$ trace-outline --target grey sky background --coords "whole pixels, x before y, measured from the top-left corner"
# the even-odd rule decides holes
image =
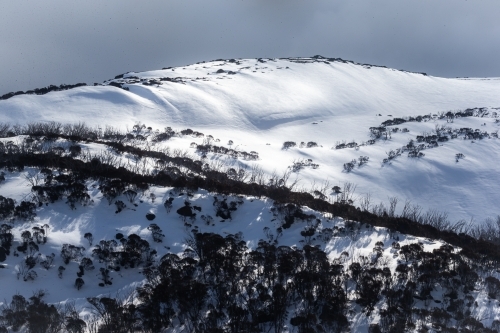
[[[102,81],[128,71],[142,71],[189,64],[204,60],[240,58],[304,56],[321,55],[419,72],[446,77],[500,77],[500,0],[250,0],[150,0],[146,1],[112,0],[89,0],[78,2],[63,0],[25,1],[0,0],[0,95],[12,91],[33,89],[53,84],[85,82],[90,83]]]

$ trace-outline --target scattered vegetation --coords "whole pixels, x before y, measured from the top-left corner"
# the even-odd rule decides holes
[[[85,83],[76,83],[78,84],[71,85],[61,84],[60,86],[50,85],[46,87],[42,88],[37,88],[32,90],[24,91],[11,92],[0,96],[0,100],[5,100],[18,95],[22,95],[24,94],[31,95],[35,94],[36,95],[43,95],[48,93],[52,91],[61,91],[75,88],[84,86],[88,85]]]
[[[254,151],[248,153],[244,151],[240,151],[235,149],[227,148],[222,146],[218,146],[209,144],[204,144],[202,145],[197,145],[196,147],[197,151],[203,156],[205,156],[209,153],[211,153],[230,156],[235,159],[242,158],[245,160],[259,160],[259,154]]]
[[[313,160],[311,159],[298,159],[300,160],[296,160],[292,161],[292,165],[287,168],[289,168],[294,172],[298,172],[306,167],[312,167],[310,168],[315,169],[319,168],[319,164],[313,163]]]
[[[181,255],[169,253],[159,258],[146,240],[135,234],[117,234],[116,240],[101,240],[94,246],[92,233],[83,235],[92,249],[92,259],[84,256],[83,247],[64,243],[60,255],[66,265],[76,261],[79,270],[74,285],[78,290],[86,287],[83,275],[95,269],[94,262],[101,264],[97,271],[102,287],[113,283],[113,275],[122,269],[141,267],[147,282],[137,289],[138,302],[102,297],[88,298],[94,318],[85,324],[71,308],[59,308],[43,303],[43,293],[26,300],[17,294],[1,310],[0,326],[38,332],[41,327],[46,331],[80,332],[90,323],[100,331],[132,332],[141,331],[158,332],[176,326],[192,332],[285,331],[285,325],[301,332],[316,331],[343,332],[349,329],[350,310],[360,311],[368,317],[379,308],[380,322],[371,326],[370,331],[398,332],[425,327],[429,322],[444,331],[456,328],[490,332],[472,313],[471,293],[482,284],[491,299],[498,299],[500,289],[498,279],[490,274],[499,268],[500,222],[492,220],[482,228],[475,228],[464,223],[450,223],[446,215],[433,211],[422,213],[422,208],[406,201],[400,215],[396,214],[397,199],[391,198],[388,206],[382,204],[371,206],[369,196],[363,199],[359,208],[353,206],[355,185],[333,186],[334,202],[328,202],[324,189],[310,193],[293,191],[294,183],[288,183],[289,174],[306,166],[315,167],[311,160],[296,161],[286,173],[266,179],[259,169],[230,168],[160,151],[152,151],[117,142],[107,142],[86,132],[82,137],[104,143],[120,152],[129,152],[141,157],[162,161],[155,172],[139,172],[124,167],[108,156],[88,156],[81,152],[44,150],[36,145],[36,136],[29,136],[21,143],[3,144],[0,166],[7,171],[19,171],[29,167],[39,168],[41,172],[28,175],[33,196],[17,205],[13,199],[0,197],[0,214],[4,221],[33,218],[37,207],[63,200],[73,209],[91,204],[86,185],[90,178],[99,183],[98,188],[110,205],[115,204],[118,213],[127,206],[133,207],[150,184],[169,186],[190,193],[201,187],[214,194],[212,215],[227,223],[238,217],[235,213],[244,201],[230,198],[229,194],[240,194],[258,197],[266,196],[275,202],[271,210],[278,223],[276,232],[269,230],[255,248],[249,249],[241,236],[200,233],[194,228],[186,241],[189,246]],[[331,261],[317,245],[334,237],[348,236],[355,239],[363,230],[375,226],[389,228],[391,240],[375,243],[372,256],[364,257],[346,253]],[[21,234],[22,242],[17,249],[23,256],[17,270],[19,279],[26,281],[37,279],[34,267],[39,264],[48,271],[53,265],[55,254],[36,256],[48,237],[48,227],[34,226]],[[198,216],[207,225],[216,223],[209,213],[187,201],[176,212],[188,229]],[[284,231],[299,221],[306,223],[301,230],[303,248],[278,246],[276,241]],[[429,252],[419,243],[399,244],[398,233],[445,240],[448,244]],[[320,229],[316,215],[305,213],[303,206],[344,219],[343,227]],[[10,223],[0,225],[0,262],[10,255],[13,238]],[[435,140],[424,135],[421,142],[410,141],[405,150],[389,151],[387,160],[391,160],[405,151],[418,157],[421,145]],[[154,243],[161,243],[165,237],[159,223],[148,224]],[[32,313],[50,313],[45,320],[48,326],[31,327]],[[31,127],[57,138],[65,136],[54,123],[52,127]],[[391,272],[384,257],[389,254],[399,260],[395,272]],[[352,168],[368,163],[368,156],[351,161]],[[173,195],[163,202],[168,213],[172,209],[174,200]],[[447,129],[438,128],[437,140],[447,133]],[[61,279],[66,268],[61,265],[57,271]],[[433,296],[439,292],[442,296],[439,304]],[[148,214],[146,218],[151,222],[156,215]]]
[[[284,141],[282,148],[283,150],[287,150],[288,149],[296,146],[296,142],[290,141],[286,141],[285,143]]]

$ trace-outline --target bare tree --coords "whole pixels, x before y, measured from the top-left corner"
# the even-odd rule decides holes
[[[372,207],[372,213],[378,216],[384,216],[386,213],[387,215],[387,210],[383,202],[380,202],[380,203]]]
[[[366,193],[362,198],[361,196],[360,203],[360,207],[362,211],[369,211],[369,209],[371,205],[371,193]]]
[[[9,124],[5,123],[0,123],[0,137],[7,137],[7,134],[10,130],[11,126]]]
[[[345,182],[343,186],[343,191],[338,194],[340,195],[337,195],[336,200],[337,202],[344,203],[353,204],[355,200],[354,197],[354,193],[357,186],[353,183],[349,182]]]
[[[412,221],[421,223],[425,220],[422,217],[422,207],[419,205],[415,204],[415,205],[411,203],[411,201],[407,199],[404,205],[400,216],[404,218],[406,218],[412,220]]]
[[[410,218],[411,208],[411,201],[407,199],[406,199],[403,207],[402,212],[400,216],[404,218]]]
[[[35,186],[39,186],[38,185],[43,178],[40,173],[41,172],[35,171],[28,171],[24,177],[31,187]]]
[[[398,198],[396,197],[389,197],[389,205],[388,216],[391,217],[395,217],[395,212],[398,201]]]
[[[326,200],[328,198],[327,193],[328,189],[330,188],[330,184],[328,180],[325,180],[321,185],[317,186],[316,186],[315,182],[313,182],[310,193],[314,194],[312,195],[322,200]]]
[[[264,183],[264,172],[262,168],[262,167],[257,164],[253,164],[250,170],[250,174],[249,181],[251,183],[256,183],[259,185],[263,185]]]

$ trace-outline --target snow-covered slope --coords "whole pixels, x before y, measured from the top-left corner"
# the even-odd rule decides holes
[[[496,215],[500,180],[495,162],[499,154],[499,144],[496,138],[474,142],[457,140],[427,151],[425,157],[417,160],[403,156],[388,164],[382,163],[388,152],[401,147],[417,136],[434,131],[436,125],[477,129],[491,133],[498,130],[494,108],[500,107],[500,79],[448,79],[331,59],[318,58],[220,60],[187,66],[139,73],[130,72],[103,85],[82,87],[43,95],[20,95],[0,102],[0,121],[21,124],[39,121],[80,122],[99,127],[112,126],[124,130],[139,122],[157,129],[169,127],[179,130],[190,128],[219,138],[222,145],[232,140],[237,149],[259,152],[260,160],[252,163],[242,162],[246,166],[257,163],[269,174],[276,170],[279,174],[295,161],[310,159],[320,167],[316,170],[305,169],[298,174],[301,186],[308,190],[328,180],[331,186],[350,182],[356,185],[358,197],[370,194],[373,204],[388,201],[388,197],[397,197],[401,202],[408,200],[424,207],[448,212],[452,221],[473,219],[477,222]],[[430,115],[478,107],[489,107],[486,118],[472,117],[456,119],[452,125],[444,119],[430,118],[426,121],[403,124],[410,132],[393,134],[390,140],[354,149],[331,150],[338,143],[356,141],[359,145],[371,139],[369,129],[389,119]],[[281,150],[284,141],[317,142],[318,148]],[[343,165],[360,156],[369,156],[369,163],[348,173],[344,172]],[[188,138],[167,143],[175,148],[187,149],[191,142],[202,143],[203,139]],[[466,158],[457,163],[454,156],[463,153]],[[108,83],[126,88],[121,89]]]
[[[432,252],[441,248],[446,242],[407,235],[385,229],[351,221],[303,208],[303,213],[307,215],[307,219],[297,219],[289,229],[281,228],[284,217],[272,200],[248,196],[224,196],[202,190],[195,192],[179,192],[172,188],[152,187],[131,200],[124,194],[115,199],[125,201],[126,207],[118,214],[99,189],[99,182],[91,181],[86,183],[90,197],[87,206],[78,205],[73,209],[63,200],[36,208],[36,217],[32,221],[12,220],[14,244],[0,271],[2,305],[5,309],[15,294],[28,299],[39,291],[44,293],[43,301],[64,307],[67,303],[75,308],[90,326],[90,315],[96,315],[86,298],[99,297],[110,297],[129,302],[138,302],[129,297],[135,297],[134,290],[146,282],[143,272],[146,268],[144,263],[137,267],[123,267],[110,270],[108,279],[113,283],[103,286],[98,286],[103,280],[100,269],[115,267],[108,262],[100,260],[94,249],[106,242],[114,242],[113,251],[124,251],[124,245],[119,239],[119,234],[126,238],[135,234],[148,242],[151,250],[156,252],[155,261],[170,253],[182,255],[194,233],[215,233],[225,237],[229,235],[244,242],[249,252],[261,246],[260,242],[279,247],[303,248],[306,244],[324,251],[330,263],[344,267],[349,326],[348,332],[367,332],[370,324],[381,324],[381,313],[387,310],[385,297],[378,297],[374,309],[367,312],[356,301],[359,291],[354,283],[348,279],[351,265],[359,263],[363,269],[387,269],[394,276],[392,288],[396,289],[406,284],[399,285],[401,276],[400,266],[408,265],[414,271],[420,260],[412,259],[409,264],[400,248],[409,245],[417,245],[433,259]],[[489,298],[482,280],[489,275],[500,278],[500,273],[481,269],[477,288],[462,295],[459,291],[458,298],[467,296],[469,303],[475,302],[474,306],[468,305],[469,315],[479,320],[482,324],[489,326],[500,318],[499,301]],[[26,180],[38,170],[29,169],[22,172],[7,173],[5,181],[0,188],[0,196],[12,195],[17,199],[29,199],[30,182]],[[37,258],[37,264],[29,270],[24,263],[28,255],[15,249],[22,243],[22,232],[32,230],[33,226],[45,227],[46,242],[33,241],[37,246],[37,251],[28,251],[30,256]],[[441,303],[450,299],[448,285],[442,282],[432,288],[432,296],[428,301],[418,297],[419,292],[415,291],[413,309],[434,310],[441,307]],[[75,279],[80,270],[79,266],[83,257],[92,259],[94,268],[86,270],[82,277],[85,283],[81,289],[75,288]],[[235,204],[229,220],[215,216],[217,210],[213,202],[222,201]],[[65,263],[61,254],[64,244],[83,248],[80,255]],[[196,219],[184,218],[175,212],[188,203],[198,211]],[[161,242],[155,242],[149,227],[151,223],[158,224],[164,236]],[[294,305],[288,312],[288,320],[300,314],[300,306]],[[171,329],[164,332],[175,332],[183,325],[174,319]],[[171,198],[172,209],[166,210],[163,203]],[[313,237],[304,236],[303,231],[310,230],[313,225]],[[430,327],[429,323],[422,321],[415,328]],[[154,220],[148,221],[146,214],[154,214]],[[48,266],[43,263],[52,255],[52,260]],[[294,332],[289,325],[283,332]],[[456,248],[451,251],[457,255],[461,249]],[[87,237],[87,232],[92,234],[92,240]],[[45,178],[40,174],[39,183]],[[58,267],[65,268],[60,274]],[[35,276],[27,274],[35,271]]]
[[[90,125],[100,125],[107,124],[124,128],[138,121],[166,126],[226,129],[233,129],[258,132],[285,126],[298,125],[317,120],[329,121],[329,132],[333,140],[344,138],[336,133],[342,130],[346,123],[357,122],[360,126],[367,123],[355,118],[390,114],[397,117],[473,107],[499,106],[500,79],[447,79],[377,67],[363,66],[347,62],[320,60],[252,60],[216,61],[177,68],[137,73],[126,73],[123,78],[156,79],[162,84],[143,85],[138,83],[124,86],[130,88],[129,92],[109,86],[82,87],[62,92],[55,92],[42,96],[16,96],[0,103],[3,121],[15,123],[56,120],[63,122],[73,122],[84,121]],[[176,79],[176,81],[159,81],[162,78]]]
[[[381,215],[380,201],[389,209],[389,201],[399,199],[395,214],[400,214],[407,199],[414,211],[447,212],[451,223],[462,219],[478,223],[499,214],[500,178],[497,166],[500,154],[498,113],[500,109],[500,79],[449,79],[320,57],[315,58],[219,60],[182,67],[139,73],[130,72],[100,85],[82,87],[39,95],[19,95],[0,101],[0,122],[23,125],[36,122],[84,123],[103,129],[113,127],[128,134],[121,139],[124,144],[149,151],[170,152],[170,156],[188,156],[213,169],[228,173],[233,169],[263,168],[265,183],[270,178],[278,179],[288,171],[288,184],[298,180],[294,190],[309,192],[330,202],[337,201],[341,195],[332,189],[350,187],[347,199],[354,199],[354,205]],[[45,302],[75,301],[82,315],[89,310],[84,297],[126,295],[143,282],[142,268],[111,270],[113,284],[99,287],[102,276],[99,271],[107,263],[99,263],[84,235],[90,231],[94,237],[94,245],[103,240],[113,240],[119,232],[125,237],[135,233],[148,241],[158,258],[167,253],[182,253],[194,228],[201,232],[214,232],[224,236],[231,234],[245,241],[251,251],[261,239],[278,245],[302,247],[307,242],[325,251],[331,261],[347,265],[365,261],[365,265],[389,269],[394,276],[403,256],[394,245],[421,244],[426,253],[438,249],[444,242],[399,234],[357,223],[350,232],[346,225],[351,222],[303,207],[304,212],[315,216],[311,221],[298,220],[287,231],[280,228],[284,220],[270,199],[247,196],[228,196],[225,200],[236,202],[232,221],[217,217],[214,210],[214,196],[223,201],[223,196],[203,189],[189,194],[154,185],[129,202],[123,194],[108,203],[97,181],[87,179],[85,191],[89,196],[88,206],[72,209],[62,200],[37,207],[35,220],[12,219],[10,223],[14,237],[12,252],[22,243],[22,232],[44,224],[49,228],[47,243],[39,244],[39,263],[33,267],[39,278],[24,281],[23,254],[7,256],[0,274],[2,285],[0,299],[9,300],[16,291],[28,298],[34,290],[46,290]],[[102,142],[37,139],[30,142],[44,153],[63,146],[61,154],[70,155],[68,148],[76,144],[84,151],[77,159],[89,160],[102,152],[124,167],[155,175],[164,165],[153,159],[127,153],[120,154]],[[42,183],[47,176],[34,167],[22,171],[10,170],[0,184],[0,195],[22,201],[40,202],[32,188],[35,183]],[[97,269],[84,273],[85,285],[80,291],[74,287],[79,258],[64,264],[60,254],[63,243],[86,247],[82,255],[93,259]],[[500,317],[497,301],[488,299],[484,286],[469,293],[476,304],[469,314],[489,325]],[[379,307],[369,317],[357,310],[355,284],[346,285],[350,310],[351,331],[366,331],[369,324],[379,322]],[[153,242],[146,213],[153,213],[165,236],[163,243]],[[175,212],[187,204],[199,207],[198,219],[184,220]],[[25,136],[1,138],[2,147],[8,147],[11,141],[27,149]],[[232,154],[202,151],[207,144],[230,149]],[[446,298],[442,286],[435,286],[431,295],[438,301]],[[170,126],[177,133],[166,140],[154,140]],[[300,233],[314,225],[315,238],[308,238]],[[115,200],[123,200],[127,207],[116,214]],[[55,253],[53,262],[47,270],[40,263]],[[163,203],[173,197],[172,211],[168,213]],[[416,307],[426,308],[428,301],[416,301]],[[59,265],[65,267],[62,279],[57,276]],[[203,133],[181,132],[188,128]]]

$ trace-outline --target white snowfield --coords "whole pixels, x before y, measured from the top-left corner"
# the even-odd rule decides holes
[[[259,160],[228,159],[227,168],[260,166],[268,174],[285,172],[295,162],[311,160],[318,168],[306,166],[291,175],[289,182],[299,179],[296,189],[314,192],[328,182],[325,193],[328,200],[336,200],[331,187],[351,183],[356,185],[354,205],[359,206],[366,195],[371,195],[370,209],[381,201],[387,205],[391,196],[400,199],[396,211],[400,212],[406,199],[423,208],[449,213],[449,221],[470,220],[480,223],[489,217],[494,218],[499,214],[500,184],[500,139],[493,135],[500,127],[495,114],[500,111],[500,79],[448,79],[378,67],[324,59],[303,58],[299,59],[254,59],[215,61],[176,68],[138,73],[126,73],[123,78],[107,81],[122,84],[127,90],[108,85],[89,86],[43,95],[21,95],[0,101],[0,122],[15,124],[52,121],[67,123],[84,122],[88,125],[102,128],[110,126],[126,131],[139,122],[161,131],[168,126],[178,131],[188,128],[205,133],[205,137],[179,136],[155,145],[150,136],[138,146],[187,150],[194,158],[201,158],[190,143],[202,144],[209,134],[220,140],[212,144],[247,152],[256,151]],[[94,184],[88,183],[92,204],[72,210],[62,201],[38,208],[34,223],[15,224],[12,252],[21,242],[21,232],[35,225],[49,225],[48,243],[39,246],[42,259],[51,253],[55,254],[54,266],[48,270],[36,265],[37,279],[26,282],[16,276],[23,256],[8,256],[0,273],[1,284],[0,299],[9,301],[16,291],[28,298],[35,290],[46,289],[46,302],[76,301],[78,307],[86,306],[85,297],[105,295],[125,297],[144,277],[138,270],[126,269],[112,273],[112,286],[99,287],[98,269],[103,266],[93,258],[96,270],[84,274],[85,285],[80,291],[73,287],[79,263],[73,262],[67,265],[62,279],[57,278],[57,266],[63,265],[60,252],[63,243],[86,247],[85,255],[91,257],[92,250],[84,236],[87,231],[94,234],[94,245],[103,239],[110,240],[119,232],[126,236],[135,233],[148,240],[160,257],[170,251],[177,253],[182,251],[192,228],[224,235],[241,233],[250,248],[254,248],[260,239],[268,239],[279,225],[272,213],[270,200],[245,197],[231,221],[221,222],[218,217],[209,226],[200,219],[187,228],[176,211],[186,200],[201,207],[201,214],[215,216],[213,209],[213,194],[202,189],[190,197],[175,192],[172,211],[168,214],[163,206],[172,189],[153,187],[120,213],[115,214],[115,204],[110,206]],[[314,241],[334,260],[345,250],[351,258],[361,255],[371,256],[376,242],[384,242],[384,255],[392,272],[397,264],[391,245],[394,240],[384,228],[365,228],[357,237],[336,237]],[[451,129],[471,128],[492,134],[482,139],[464,139],[463,135],[422,151],[426,155],[418,158],[408,157],[406,152],[387,162],[389,152],[400,148],[423,134],[435,134],[437,126],[445,126]],[[0,186],[0,195],[13,198],[18,202],[29,199],[31,186],[25,177],[30,169],[19,173],[8,173]],[[421,122],[408,122],[387,128],[399,127],[387,140],[378,139],[372,144],[366,144],[371,138],[369,128],[379,126],[388,119],[432,115]],[[475,315],[493,320],[499,316],[499,306],[488,305],[488,298],[484,291],[473,293],[478,305]],[[307,224],[299,221],[283,233],[278,245],[302,246],[300,232]],[[153,242],[145,216],[149,211],[156,214],[155,221],[166,235],[162,244]],[[455,118],[452,122],[438,115],[450,111],[462,111],[468,108],[483,108],[482,116]],[[320,230],[344,226],[344,221],[305,209],[307,213],[314,213],[321,221]],[[441,242],[399,235],[401,245],[420,241],[428,252],[440,246]],[[370,157],[368,162],[346,173],[343,165],[362,156]],[[353,331],[364,331],[369,321],[360,317],[354,318]],[[94,153],[106,148],[102,145],[81,142],[80,146]],[[353,141],[358,144],[357,148],[334,149],[339,143]],[[212,162],[227,157],[209,153],[206,162]],[[297,142],[295,147],[281,149],[285,141]],[[316,148],[301,147],[301,143],[316,142]],[[155,193],[156,200],[151,200],[150,193]]]
[[[253,59],[214,61],[177,68],[125,74],[123,79],[109,80],[123,85],[128,91],[110,85],[84,87],[41,95],[20,95],[0,102],[0,121],[15,124],[43,121],[56,121],[64,123],[84,122],[92,126],[110,126],[124,130],[139,122],[158,130],[168,126],[178,130],[189,128],[220,138],[220,146],[233,139],[233,148],[260,153],[259,163],[269,174],[275,171],[281,173],[296,160],[311,159],[320,166],[317,170],[306,169],[298,173],[300,186],[308,190],[328,180],[330,184],[342,186],[346,181],[355,184],[358,198],[370,192],[373,204],[388,202],[388,197],[398,197],[400,210],[405,199],[424,207],[449,213],[450,221],[465,220],[479,222],[489,217],[494,218],[500,213],[497,208],[500,190],[497,161],[500,156],[498,139],[472,140],[454,140],[425,151],[425,157],[418,159],[408,158],[405,154],[387,164],[381,163],[391,149],[400,148],[418,135],[434,132],[436,124],[455,128],[468,127],[492,133],[500,128],[493,115],[496,107],[500,107],[500,79],[449,79],[322,58],[296,58],[292,59]],[[390,140],[354,149],[331,150],[337,143],[354,141],[360,144],[370,139],[370,128],[390,119],[462,110],[476,107],[490,108],[487,118],[469,117],[455,120],[452,124],[436,119],[421,123],[414,122],[402,124],[410,132],[393,134]],[[343,165],[360,156],[369,156],[369,162],[349,173],[343,172]],[[202,143],[202,139],[188,139],[166,142],[173,147],[187,149],[191,142]],[[287,150],[280,150],[284,141],[297,141],[297,147]],[[300,142],[317,142],[318,147],[307,149],[298,148]],[[460,152],[466,157],[457,163],[454,156]],[[253,164],[242,161],[247,166]]]
[[[84,122],[90,125],[110,125],[123,128],[138,121],[163,126],[237,130],[256,133],[306,123],[315,120],[328,121],[329,133],[332,139],[341,138],[343,133],[357,136],[355,131],[345,131],[346,123],[355,122],[356,117],[366,117],[391,114],[396,117],[475,107],[500,106],[500,79],[446,79],[384,68],[363,66],[350,63],[324,61],[311,63],[299,63],[286,60],[267,60],[263,63],[253,59],[232,62],[216,61],[177,68],[137,73],[131,72],[123,76],[154,79],[165,78],[182,78],[182,83],[162,81],[162,85],[145,86],[140,84],[128,85],[130,92],[110,86],[83,87],[61,92],[54,92],[41,96],[16,96],[0,103],[0,110],[3,122],[20,123],[37,121]]]

